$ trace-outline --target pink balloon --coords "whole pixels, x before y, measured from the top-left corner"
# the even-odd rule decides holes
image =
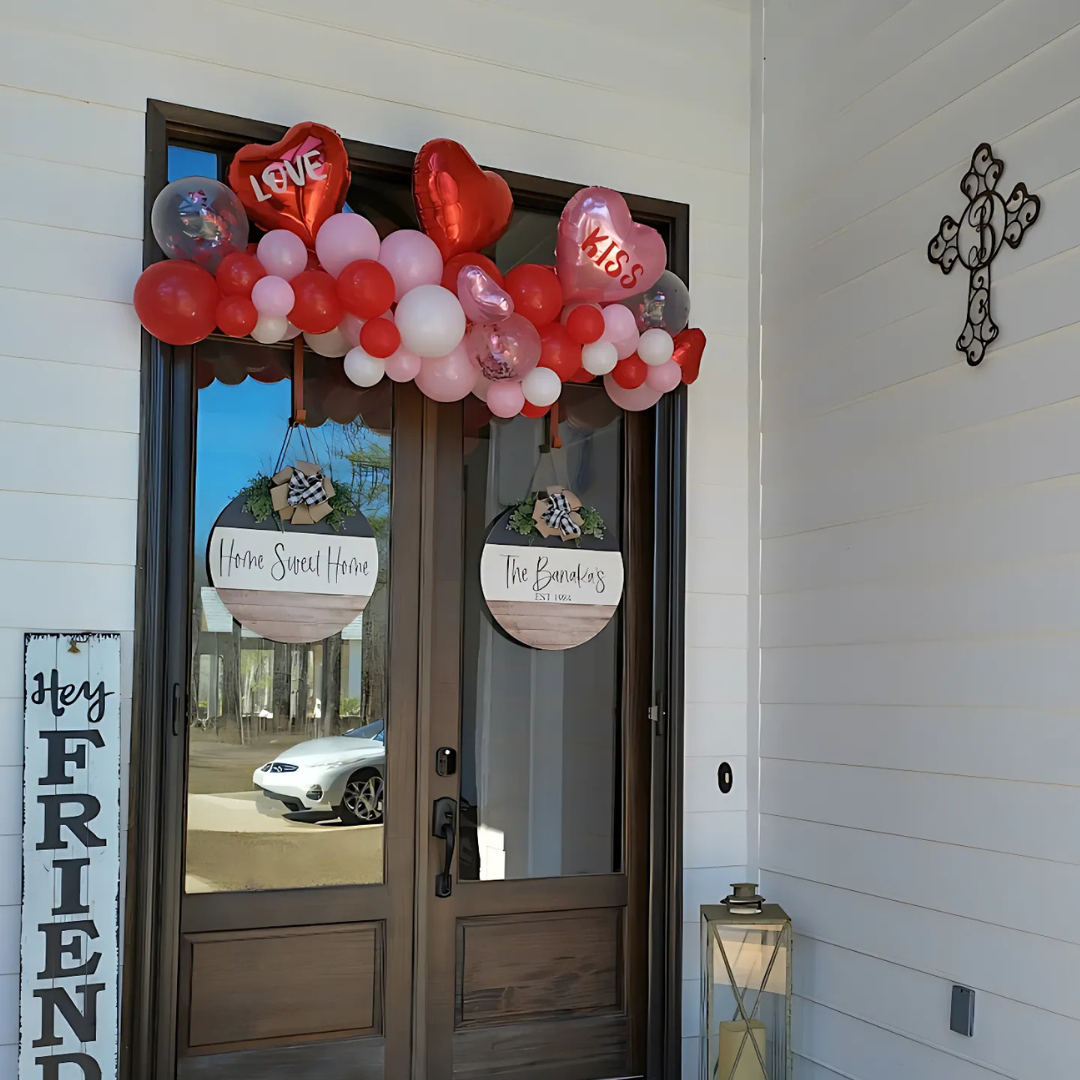
[[[513,314],[502,322],[494,323],[477,323],[467,331],[463,343],[485,377],[492,382],[510,379],[518,380],[538,365],[541,352],[541,339],[535,327],[521,315]]]
[[[625,359],[632,355],[637,349],[641,335],[635,330],[632,335],[625,339],[612,342],[615,345],[617,358],[620,360]]]
[[[639,336],[634,315],[629,309],[619,303],[603,308],[602,313],[605,324],[603,339],[617,344],[630,338]]]
[[[645,382],[646,386],[661,393],[666,393],[676,388],[681,383],[682,369],[674,360],[669,360],[662,365],[649,367]]]
[[[394,382],[407,382],[415,378],[421,369],[423,362],[420,357],[401,346],[385,360],[385,374]]]
[[[446,356],[423,360],[421,367],[415,378],[416,386],[430,399],[441,402],[452,402],[462,400],[472,391],[479,373],[478,363],[465,352],[464,345],[460,345]]]
[[[271,317],[287,317],[296,301],[293,290],[287,281],[277,276],[267,276],[258,280],[252,289],[251,300],[259,314]]]
[[[350,313],[346,313],[340,323],[338,328],[353,347],[359,346],[359,335],[364,321],[355,316]]]
[[[519,382],[507,380],[493,383],[488,391],[486,401],[487,406],[493,415],[503,418],[509,418],[519,414],[525,403],[525,397]]]
[[[402,229],[388,235],[381,244],[377,260],[390,272],[395,284],[395,302],[399,302],[407,292],[420,285],[437,285],[441,282],[443,271],[443,260],[438,246],[425,234],[416,230]]]
[[[276,229],[266,233],[258,243],[256,255],[268,274],[288,281],[307,268],[308,250],[302,240],[294,233],[285,229]]]
[[[618,192],[602,187],[582,189],[569,200],[560,217],[556,249],[556,267],[566,300],[617,301],[648,289],[658,280],[666,265],[666,249],[662,238],[656,230],[633,221],[624,198]]]
[[[472,390],[472,394],[481,400],[486,402],[487,396],[490,388],[495,384],[484,378],[482,374],[477,377]]]
[[[645,383],[635,389],[626,389],[622,387],[609,374],[604,376],[604,384],[609,396],[616,405],[627,411],[642,411],[651,407],[657,403],[662,395],[661,391],[654,389]]]
[[[468,264],[460,270],[457,280],[457,296],[468,319],[475,323],[496,323],[506,320],[514,311],[513,300],[494,280],[489,274],[480,267]]]
[[[352,213],[338,213],[327,219],[319,229],[315,239],[316,253],[323,269],[336,278],[348,263],[358,260],[377,260],[380,247],[380,240],[374,225],[361,215]]]

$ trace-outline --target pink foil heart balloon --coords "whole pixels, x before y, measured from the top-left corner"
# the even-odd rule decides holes
[[[667,255],[663,239],[656,230],[633,221],[624,198],[617,192],[603,187],[591,187],[580,191],[569,200],[560,217],[556,249],[556,267],[566,301],[605,302],[617,301],[648,289],[658,280],[666,265]]]
[[[506,320],[514,311],[513,300],[495,281],[489,274],[477,265],[466,265],[460,270],[457,280],[457,296],[468,320],[474,323],[497,323]]]

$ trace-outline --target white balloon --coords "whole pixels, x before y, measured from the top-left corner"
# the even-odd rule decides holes
[[[271,344],[282,340],[288,331],[289,327],[288,319],[281,317],[260,315],[256,324],[251,333],[251,337],[258,342],[265,344]]]
[[[466,318],[460,303],[455,295],[440,285],[424,284],[409,290],[398,303],[395,314],[395,321],[406,349],[424,358],[437,358],[449,354],[461,343],[466,327]]]
[[[552,369],[537,367],[524,376],[521,381],[521,387],[527,401],[531,404],[538,407],[547,407],[554,403],[560,396],[562,383],[559,377]]]
[[[337,327],[323,334],[304,333],[305,342],[318,354],[325,357],[340,357],[345,355],[351,348],[350,344],[345,336]]]
[[[618,361],[617,349],[612,343],[600,340],[582,347],[582,365],[587,372],[594,375],[605,375],[612,371]]]
[[[347,377],[355,384],[362,387],[370,387],[375,385],[385,376],[385,360],[369,355],[361,347],[357,346],[349,351],[344,357],[344,370]]]
[[[641,336],[637,348],[638,355],[648,366],[661,366],[673,357],[674,349],[674,342],[672,336],[665,330],[658,328],[647,329]]]
[[[291,341],[302,333],[301,329],[288,322],[287,330],[282,340]]]

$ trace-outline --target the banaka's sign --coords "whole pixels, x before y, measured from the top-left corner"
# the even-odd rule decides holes
[[[112,1080],[117,1074],[118,1032],[118,940],[120,876],[120,639],[118,634],[27,634],[25,638],[24,685],[25,745],[19,1080]]]

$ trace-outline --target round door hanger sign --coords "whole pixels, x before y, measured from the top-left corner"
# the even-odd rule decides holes
[[[624,579],[622,556],[615,538],[578,535],[567,538],[556,529],[545,529],[526,536],[509,526],[516,509],[510,508],[495,520],[481,553],[480,574],[482,591],[492,617],[508,635],[526,645],[543,650],[562,650],[579,646],[599,633],[614,616],[622,595]]]
[[[279,519],[278,513],[258,524],[246,510],[241,494],[222,511],[210,533],[207,554],[207,575],[226,608],[241,625],[269,640],[287,643],[304,643],[322,640],[340,631],[362,613],[375,588],[378,572],[378,547],[368,520],[359,512],[346,518],[342,531],[334,531],[325,520],[299,526]]]

